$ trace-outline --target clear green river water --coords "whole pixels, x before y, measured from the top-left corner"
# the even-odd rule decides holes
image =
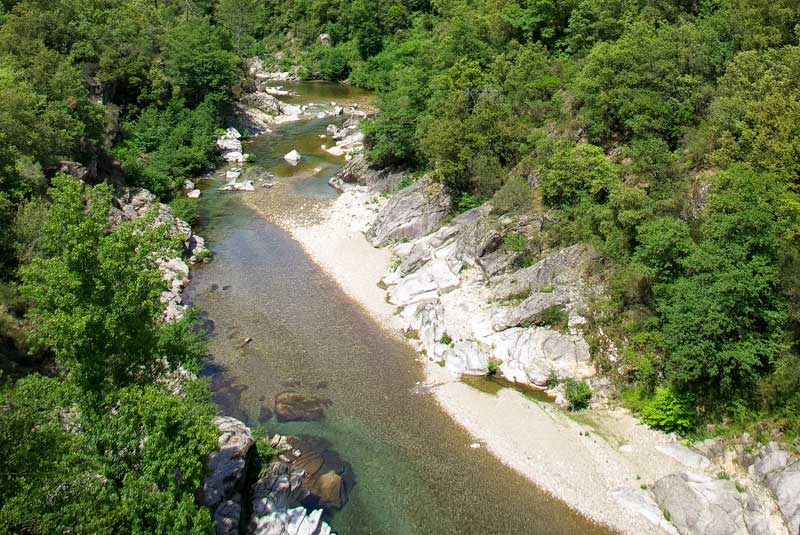
[[[285,232],[242,204],[239,194],[217,193],[222,177],[207,185],[201,203],[201,230],[215,257],[211,263],[196,270],[187,297],[204,312],[211,325],[210,358],[205,372],[212,377],[215,398],[223,412],[243,419],[251,425],[263,423],[271,433],[304,434],[322,438],[353,468],[348,502],[341,510],[326,512],[327,519],[339,535],[484,534],[609,534],[543,492],[482,449],[470,449],[471,437],[442,411],[432,396],[417,386],[424,377],[411,347],[385,332],[306,256],[301,247]],[[345,159],[330,156],[318,147],[329,119],[289,123],[249,142],[246,150],[256,155],[255,165],[293,181],[290,194],[298,200],[336,196],[327,185],[327,178],[341,168]],[[329,403],[322,421],[278,423],[272,413],[274,396],[289,389],[326,399]],[[302,95],[293,99],[296,104],[313,100],[345,102],[365,95],[344,86],[305,83],[290,86]],[[300,166],[291,167],[283,159],[283,154],[296,147],[306,157]]]

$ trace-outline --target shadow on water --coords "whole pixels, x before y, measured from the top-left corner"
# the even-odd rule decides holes
[[[214,254],[213,262],[195,271],[187,296],[213,320],[213,335],[209,341],[212,357],[204,373],[212,378],[215,399],[223,411],[253,424],[264,421],[271,433],[302,435],[322,442],[352,468],[353,476],[348,501],[340,511],[329,512],[332,527],[341,535],[370,534],[600,534],[609,532],[590,523],[499,462],[484,449],[470,449],[471,437],[444,413],[430,394],[414,388],[423,378],[411,347],[386,333],[333,283],[285,232],[244,206],[235,195],[220,194],[208,187],[201,203],[203,232]],[[277,175],[288,172],[304,181],[308,169],[283,168],[282,154],[305,143],[310,156],[328,121],[312,121],[278,127],[273,134],[252,142],[248,150],[256,154],[256,164]],[[316,421],[279,421],[275,415],[275,396],[286,392],[325,400]],[[331,175],[344,161],[318,154],[307,162],[311,169],[322,166]]]

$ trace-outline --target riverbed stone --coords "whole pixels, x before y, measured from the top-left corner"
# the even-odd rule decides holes
[[[293,165],[297,165],[302,159],[301,154],[296,150],[292,150],[283,157],[288,162]]]
[[[325,409],[330,403],[314,396],[293,391],[281,392],[275,396],[275,405],[274,412],[279,422],[298,421],[317,421],[323,419]]]

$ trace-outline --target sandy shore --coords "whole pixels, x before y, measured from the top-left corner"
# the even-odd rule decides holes
[[[640,424],[624,409],[583,411],[574,417],[551,405],[534,401],[511,389],[503,389],[496,395],[487,394],[467,385],[449,371],[426,361],[426,386],[447,413],[467,430],[481,446],[489,449],[500,461],[518,471],[544,490],[586,516],[619,532],[633,535],[669,533],[624,506],[613,495],[621,489],[638,492],[640,488],[667,474],[686,469],[675,460],[657,451],[655,446],[670,439]],[[313,259],[357,302],[393,335],[400,336],[399,323],[378,282],[390,268],[392,255],[389,249],[376,249],[368,243],[363,232],[382,201],[365,192],[351,191],[340,196],[337,200],[316,205],[313,210],[296,209],[277,222],[293,236]]]

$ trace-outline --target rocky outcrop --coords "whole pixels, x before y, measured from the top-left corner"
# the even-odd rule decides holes
[[[331,535],[331,529],[322,519],[323,509],[308,510],[302,505],[312,494],[309,488],[321,487],[332,497],[346,496],[343,480],[334,478],[326,472],[320,477],[312,476],[299,464],[304,454],[288,441],[286,436],[273,436],[272,445],[279,453],[276,460],[267,465],[253,486],[248,486],[253,470],[258,469],[256,445],[251,431],[243,422],[231,417],[218,417],[213,420],[219,431],[219,450],[211,455],[207,461],[208,473],[197,493],[197,503],[209,508],[213,516],[216,535],[237,535],[245,532],[252,535]],[[313,462],[313,452],[305,465],[319,470],[327,464],[323,461]],[[243,511],[249,511],[249,519],[242,519]],[[318,497],[315,502],[325,504]],[[291,458],[286,457],[283,452],[289,454]]]
[[[173,215],[168,205],[157,202],[155,196],[147,190],[139,188],[126,188],[112,198],[112,209],[109,217],[114,225],[140,218],[155,210],[154,225],[165,225],[173,236],[178,236],[183,243],[184,253],[189,259],[189,265],[205,261],[210,254],[202,237],[194,234],[189,224]],[[183,317],[186,307],[182,302],[182,293],[189,283],[189,266],[180,258],[164,258],[156,260],[168,288],[162,292],[161,301],[166,307],[162,318],[166,321],[178,321]]]
[[[365,154],[358,154],[349,161],[340,172],[330,179],[329,183],[333,187],[342,192],[347,188],[354,185],[368,187],[377,193],[387,193],[395,191],[406,175],[404,171],[388,168],[378,170],[370,166]]]
[[[792,454],[774,441],[759,449],[748,469],[748,473],[753,480],[767,487],[772,493],[791,534],[800,533],[800,458]]]
[[[248,93],[242,96],[239,102],[245,106],[256,109],[264,113],[275,116],[283,113],[283,103],[270,93],[265,91],[257,91],[252,93]]]
[[[428,178],[423,178],[406,188],[396,193],[379,213],[375,221],[367,233],[368,238],[378,248],[405,239],[415,239],[423,236],[437,229],[451,210],[451,200],[444,190],[443,186]]]
[[[247,532],[251,535],[320,535],[331,533],[330,527],[321,520],[322,510],[318,509],[310,513],[299,504],[306,495],[303,485],[304,471],[288,464],[278,462],[270,465],[263,476],[252,488],[252,513]]]
[[[80,180],[86,179],[89,174],[89,169],[81,163],[73,161],[62,160],[60,161],[48,171],[53,174],[58,173],[66,174],[74,177]]]
[[[588,346],[579,330],[583,323],[584,296],[588,292],[581,275],[593,256],[588,248],[576,246],[553,252],[530,267],[498,275],[504,228],[490,217],[491,207],[484,206],[461,214],[444,227],[426,236],[395,246],[394,251],[400,261],[397,270],[383,279],[390,302],[401,308],[399,315],[405,330],[417,332],[418,346],[430,358],[457,373],[482,374],[487,372],[490,361],[495,360],[502,376],[512,381],[539,387],[547,385],[552,378],[588,378],[594,374]],[[568,331],[562,332],[538,323],[545,310],[554,305],[561,307],[566,317]]]
[[[667,517],[682,535],[766,535],[770,533],[767,514],[754,498],[747,493],[740,493],[733,481],[725,479],[715,479],[703,474],[684,472],[669,475],[658,480],[652,488],[656,501]]]
[[[663,512],[650,495],[642,490],[636,490],[622,487],[612,490],[611,494],[615,501],[630,512],[641,516],[665,532],[670,535],[680,535],[676,529],[664,516]]]
[[[219,431],[219,450],[211,455],[208,460],[208,474],[198,491],[197,500],[199,504],[209,508],[213,515],[217,535],[232,535],[238,533],[243,502],[243,492],[245,488],[248,468],[253,459],[255,442],[250,429],[240,421],[230,417],[218,417],[213,420]]]
[[[216,144],[224,161],[231,163],[244,163],[247,159],[247,155],[243,153],[241,138],[242,136],[236,128],[231,127],[226,130],[224,134],[217,139]]]

